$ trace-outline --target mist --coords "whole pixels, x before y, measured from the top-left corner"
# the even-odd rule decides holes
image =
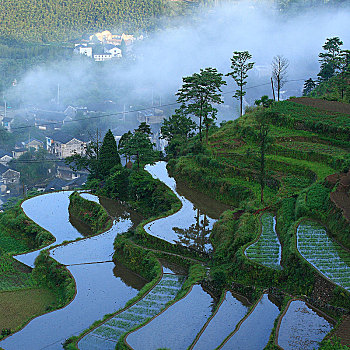
[[[288,80],[299,80],[285,84],[283,98],[295,95],[300,95],[304,80],[317,77],[319,69],[318,56],[326,39],[337,35],[344,42],[343,49],[350,49],[350,32],[347,27],[350,22],[350,9],[309,10],[301,14],[287,17],[281,14],[269,3],[259,3],[241,2],[236,4],[228,3],[212,8],[199,8],[195,18],[175,27],[155,32],[142,41],[137,43],[135,61],[127,64],[121,62],[99,65],[92,61],[77,57],[68,62],[56,63],[33,68],[19,81],[17,86],[6,92],[7,97],[13,94],[20,97],[22,106],[37,106],[55,99],[58,83],[60,87],[60,99],[64,105],[72,104],[77,105],[89,99],[89,95],[105,100],[114,100],[118,109],[122,104],[151,106],[152,94],[158,102],[168,103],[176,101],[175,93],[181,86],[182,78],[207,67],[215,67],[224,74],[230,71],[230,61],[233,51],[247,50],[252,54],[255,67],[249,74],[246,99],[249,103],[253,103],[254,99],[264,94],[271,96],[271,88],[268,83],[271,75],[271,62],[274,56],[281,55],[289,59]],[[225,104],[233,106],[232,91],[237,88],[231,78],[227,78],[228,85],[224,88],[225,96]],[[234,117],[236,112],[232,109],[226,119]],[[112,28],[105,29],[113,32]]]

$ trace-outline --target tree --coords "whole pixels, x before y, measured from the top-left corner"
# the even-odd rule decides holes
[[[10,166],[21,173],[21,182],[26,185],[32,186],[38,183],[46,180],[52,177],[55,172],[55,165],[53,161],[49,159],[49,155],[47,151],[41,147],[37,151],[32,147],[28,152],[26,152],[17,159],[13,159],[10,163]]]
[[[259,100],[255,100],[255,105],[260,106],[260,105],[265,108],[266,108],[270,107],[273,103],[274,102],[271,98],[270,100],[267,95],[263,95]]]
[[[274,82],[277,87],[277,99],[279,102],[280,98],[280,92],[286,81],[287,77],[287,71],[289,64],[288,60],[282,56],[278,55],[273,58],[272,64],[272,78]]]
[[[155,152],[153,149],[153,145],[146,134],[139,132],[135,132],[125,145],[122,151],[125,156],[128,157],[136,156],[137,166],[138,170],[140,167],[140,162],[153,162],[155,158]]]
[[[341,93],[341,99],[345,98],[344,97],[344,92],[348,86],[349,85],[348,81],[350,76],[350,50],[341,50],[340,56],[338,60],[337,68],[339,72],[339,86]]]
[[[227,84],[222,78],[223,74],[217,72],[217,68],[206,68],[200,70],[200,73],[195,73],[191,76],[183,78],[183,84],[181,89],[175,94],[178,96],[177,101],[182,104],[179,109],[179,113],[185,115],[193,115],[199,118],[199,134],[200,140],[202,143],[202,133],[203,121],[209,125],[208,122],[209,118],[214,118],[217,111],[213,106],[214,103],[219,104],[223,103],[221,96],[221,86]]]
[[[139,132],[149,135],[149,136],[153,134],[149,125],[145,122],[141,122],[138,127],[138,128],[133,131],[138,132]]]
[[[174,114],[168,120],[164,119],[161,128],[161,137],[169,142],[175,137],[180,137],[183,141],[187,141],[189,137],[193,136],[193,131],[196,127],[196,124],[188,117],[182,113],[177,109]]]
[[[307,96],[316,86],[316,82],[311,78],[309,78],[309,79],[305,81],[303,91],[303,96]]]
[[[122,153],[123,153],[122,151],[125,146],[130,139],[131,139],[133,135],[131,131],[129,130],[128,132],[123,134],[120,139],[118,145],[118,151]],[[126,157],[126,161],[128,161],[128,157]]]
[[[246,62],[252,58],[248,51],[235,51],[231,60],[231,66],[232,72],[226,74],[226,76],[231,76],[237,84],[239,88],[235,93],[233,97],[240,100],[240,116],[244,115],[243,114],[243,98],[246,93],[243,89],[246,84],[247,84],[246,80],[248,76],[248,71],[253,68],[254,62]]]
[[[325,44],[321,47],[326,51],[319,54],[319,61],[321,65],[320,70],[318,74],[318,78],[320,82],[325,81],[329,79],[336,74],[337,68],[341,59],[341,47],[343,43],[337,36],[332,38],[327,38]]]
[[[110,129],[109,129],[105,135],[100,151],[99,160],[99,175],[102,177],[107,177],[110,173],[111,169],[117,165],[121,165],[120,157],[118,151],[115,139],[113,134]]]
[[[269,132],[270,130],[268,122],[269,111],[264,110],[256,115],[256,119],[258,130],[258,140],[260,148],[260,173],[261,199],[261,203],[265,202],[264,201],[264,197],[265,177],[266,177],[265,170],[265,155],[267,147],[271,140],[269,137]]]

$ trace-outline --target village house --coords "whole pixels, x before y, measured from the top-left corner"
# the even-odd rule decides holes
[[[78,139],[70,136],[61,132],[56,134],[51,137],[46,137],[46,147],[48,152],[54,155],[59,158],[66,158],[72,155],[77,154],[81,155],[85,153],[86,142],[78,140]]]
[[[111,54],[111,57],[114,58],[120,58],[122,57],[122,53],[121,49],[117,47],[114,45],[110,44],[106,44],[104,47],[104,53]]]
[[[73,180],[78,178],[82,176],[88,175],[88,171],[84,170],[79,170],[75,171],[70,168],[69,166],[65,165],[58,165],[57,168],[57,177],[64,180]]]
[[[79,54],[84,55],[91,58],[92,56],[92,50],[93,50],[91,46],[87,46],[87,44],[75,44],[74,52],[75,54]]]
[[[14,159],[17,159],[22,155],[27,152],[28,152],[28,149],[24,147],[17,146],[13,151],[12,149],[12,155]]]
[[[16,195],[19,193],[20,183],[20,172],[16,171],[5,166],[1,164],[0,165],[0,191],[2,195]]]
[[[104,53],[100,54],[95,54],[93,55],[95,63],[96,62],[106,61],[112,59],[112,55],[109,53]]]
[[[137,112],[137,119],[139,123],[144,122],[149,125],[154,124],[161,124],[163,121],[165,117],[163,110],[156,108],[152,108],[150,109],[149,109]]]
[[[5,167],[13,158],[10,153],[3,150],[0,150],[0,164],[4,165]]]
[[[28,116],[33,117],[34,119],[34,125],[40,130],[48,131],[49,130],[60,130],[64,120],[65,116],[63,112],[52,111],[48,111],[35,109],[34,110],[28,111]]]
[[[1,121],[1,125],[9,132],[11,132],[11,126],[14,120],[14,118],[10,117],[3,117]]]
[[[36,149],[34,150],[36,151],[40,150],[39,149],[44,147],[44,143],[42,141],[34,139],[30,139],[32,140],[22,142],[23,146],[28,150],[32,148]]]

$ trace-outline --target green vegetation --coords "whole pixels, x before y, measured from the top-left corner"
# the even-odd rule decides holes
[[[112,225],[112,221],[105,209],[102,206],[95,202],[87,200],[80,196],[78,192],[73,192],[70,196],[69,212],[72,216],[86,224],[87,224],[93,234],[97,234],[105,231]]]
[[[350,291],[350,254],[333,241],[327,236],[326,231],[322,226],[312,221],[304,221],[298,226],[297,233],[297,247],[303,257],[323,274],[335,283]]]
[[[74,279],[70,273],[65,266],[59,263],[55,260],[49,256],[49,252],[45,250],[41,251],[35,262],[35,267],[32,273],[33,278],[34,278],[38,285],[48,289],[55,295],[57,300],[57,304],[54,309],[62,307],[69,303],[74,297],[76,292]]]
[[[1,311],[0,316],[0,329],[10,329],[12,332],[16,330],[35,315],[39,315],[44,313],[55,304],[56,300],[55,296],[48,290],[44,288],[40,288],[36,287],[36,288],[25,289],[16,291],[0,292],[0,307]]]
[[[263,214],[260,219],[261,223],[261,233],[259,237],[258,241],[249,246],[245,251],[246,256],[251,259],[265,266],[277,269],[281,269],[280,262],[281,248],[275,229],[275,219],[272,214]]]
[[[24,1],[14,3],[9,0],[1,2],[0,9],[0,37],[23,40],[40,42],[57,41],[66,41],[81,36],[81,33],[91,32],[119,27],[121,31],[128,32],[141,32],[154,29],[157,23],[157,19],[162,16],[170,16],[175,15],[182,10],[184,4],[174,4],[165,0],[139,0],[131,2],[124,2],[120,0],[109,0],[108,2],[96,1],[93,6],[83,1],[39,1],[29,4]]]
[[[24,252],[28,250],[35,249],[45,246],[54,241],[54,237],[47,231],[42,228],[27,217],[24,213],[20,205],[22,203],[18,202],[14,207],[0,214],[0,240],[6,244],[1,245],[1,250],[16,254]]]

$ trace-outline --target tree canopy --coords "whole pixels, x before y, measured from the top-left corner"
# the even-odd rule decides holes
[[[231,76],[239,87],[236,91],[233,97],[240,100],[240,115],[243,116],[243,97],[246,93],[243,88],[247,84],[246,80],[248,76],[248,71],[252,69],[254,65],[254,62],[248,62],[253,56],[247,51],[234,51],[233,56],[231,59],[231,66],[232,72],[227,73],[226,76]]]
[[[120,157],[118,151],[115,139],[113,134],[110,129],[105,135],[100,151],[99,160],[99,167],[100,175],[104,177],[108,175],[113,167],[117,165],[121,165]]]
[[[207,129],[207,130],[216,118],[217,109],[213,107],[213,103],[218,104],[224,103],[221,97],[221,86],[227,84],[222,78],[224,74],[218,73],[217,68],[210,68],[201,69],[199,73],[195,73],[191,76],[183,77],[183,85],[176,94],[178,98],[177,100],[181,105],[178,112],[184,115],[192,115],[199,118],[199,137],[202,142],[202,134],[203,122]]]

